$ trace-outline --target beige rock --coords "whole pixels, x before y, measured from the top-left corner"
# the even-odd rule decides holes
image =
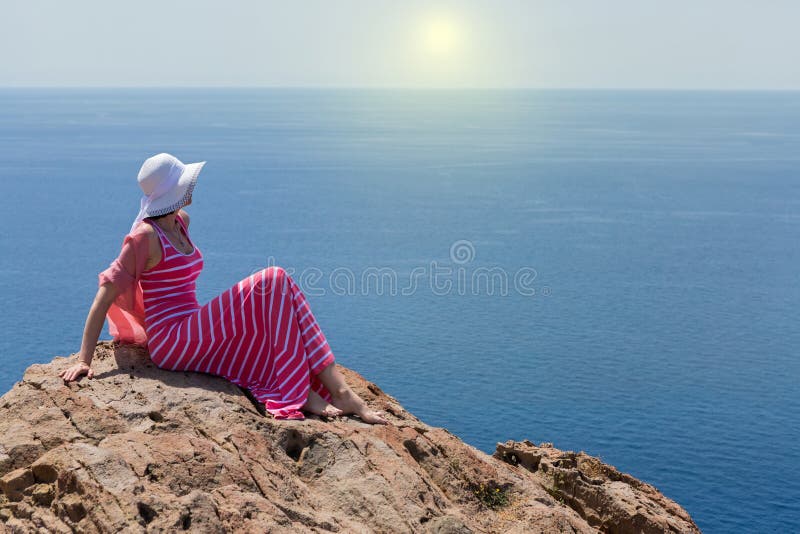
[[[22,491],[34,483],[34,478],[31,469],[27,468],[21,468],[4,475],[0,480],[0,490],[7,496],[9,500],[18,501],[22,499]]]
[[[170,532],[183,529],[198,532],[339,532],[344,533],[401,532],[455,534],[486,532],[699,532],[686,511],[651,487],[583,453],[566,452],[525,442],[500,444],[494,458],[466,444],[446,430],[428,426],[403,409],[397,401],[353,371],[341,368],[351,386],[373,407],[390,413],[391,426],[370,426],[353,417],[325,420],[312,416],[304,421],[279,421],[266,414],[247,392],[223,378],[199,373],[165,371],[156,367],[143,349],[101,341],[94,358],[95,377],[65,384],[57,372],[71,364],[71,359],[57,357],[51,363],[30,366],[21,381],[0,399],[0,518],[7,530],[22,532]]]
[[[543,443],[539,447],[527,440],[523,442],[508,441],[504,444],[498,444],[494,456],[512,465],[521,467],[539,476],[541,483],[553,497],[574,509],[592,526],[604,532],[700,532],[690,517],[679,505],[663,496],[656,488],[619,471],[582,451],[578,453],[556,449],[549,443]]]
[[[34,503],[43,506],[49,506],[55,496],[55,490],[53,485],[49,484],[36,484],[31,492],[31,496]]]
[[[57,505],[60,515],[65,515],[74,523],[78,522],[86,516],[86,510],[81,496],[74,494],[69,494],[60,499]]]

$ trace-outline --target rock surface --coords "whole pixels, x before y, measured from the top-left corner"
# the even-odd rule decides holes
[[[93,363],[95,377],[65,384],[57,372],[72,364],[72,358],[57,357],[49,364],[29,366],[22,380],[0,399],[0,525],[8,532],[154,532],[183,530],[201,532],[428,532],[432,533],[641,532],[700,532],[687,512],[653,488],[583,453],[562,452],[547,444],[506,442],[491,457],[464,443],[445,429],[428,426],[403,409],[396,400],[351,370],[341,368],[348,382],[373,407],[390,413],[390,426],[370,426],[353,417],[324,420],[313,416],[303,421],[281,421],[271,418],[244,390],[222,378],[199,373],[171,372],[156,368],[144,349],[105,341],[98,343]]]

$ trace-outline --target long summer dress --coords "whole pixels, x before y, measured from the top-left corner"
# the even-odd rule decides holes
[[[196,298],[196,280],[203,267],[203,257],[198,247],[189,237],[184,221],[178,214],[179,224],[194,250],[187,255],[175,248],[160,228],[146,219],[157,231],[162,247],[162,259],[157,265],[142,271],[140,280],[144,309],[147,344],[152,361],[160,368],[178,371],[194,371],[221,376],[250,391],[276,419],[305,419],[301,410],[311,388],[330,403],[331,395],[316,375],[334,361],[334,355],[311,310],[302,291],[283,268],[275,266],[265,268],[243,279],[201,307]]]

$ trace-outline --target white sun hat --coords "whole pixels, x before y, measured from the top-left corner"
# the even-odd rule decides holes
[[[159,216],[176,210],[184,206],[190,197],[200,171],[206,162],[185,164],[171,154],[161,153],[147,159],[140,169],[137,180],[144,194],[140,202],[140,210],[131,227],[131,233],[141,221],[146,217]]]

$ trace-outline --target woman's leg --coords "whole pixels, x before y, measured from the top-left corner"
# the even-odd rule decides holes
[[[336,362],[334,361],[324,367],[324,369],[316,375],[329,391],[332,397],[332,404],[336,407],[342,410],[343,414],[354,414],[359,416],[364,422],[376,424],[388,424],[387,420],[381,416],[379,412],[370,410],[364,401],[348,386],[343,377],[336,367]]]
[[[313,314],[305,296],[302,291],[289,274],[277,266],[273,271],[273,275],[283,279],[281,286],[281,291],[290,291],[292,297],[290,302],[294,311],[293,316],[297,323],[304,346],[302,364],[308,368],[304,372],[308,375],[309,383],[307,398],[301,409],[322,416],[335,417],[343,414],[342,410],[330,404],[331,396],[317,376],[318,372],[325,366],[334,361],[332,351]]]
[[[296,392],[303,383],[308,389],[307,397],[298,408],[322,415],[332,416],[352,413],[358,415],[364,422],[386,424],[386,420],[376,412],[369,410],[366,404],[347,385],[335,366],[335,359],[324,334],[318,324],[302,291],[289,274],[279,267],[263,269],[264,274],[273,280],[264,289],[274,316],[274,340],[285,339],[284,355],[291,353],[285,362],[275,362],[279,367],[278,373],[284,372],[287,377],[279,376],[278,381],[289,382],[294,376],[297,385],[285,387],[291,393]],[[293,342],[300,350],[286,352],[291,336],[284,336],[283,332],[293,333],[300,337]],[[273,298],[278,301],[273,306]],[[290,324],[284,328],[284,323]]]

